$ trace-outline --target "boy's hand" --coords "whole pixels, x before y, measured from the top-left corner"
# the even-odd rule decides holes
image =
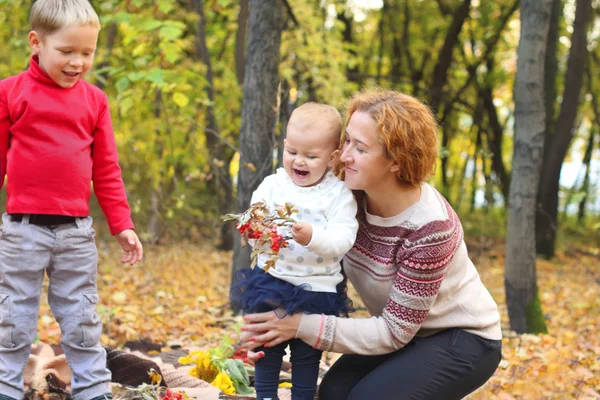
[[[143,257],[143,250],[142,245],[136,233],[132,229],[127,229],[114,236],[123,249],[124,254],[121,260],[122,263],[126,263],[129,262],[132,266],[137,262],[141,261]]]
[[[306,222],[296,222],[292,227],[292,232],[291,230],[292,237],[296,242],[304,246],[309,245],[307,244],[311,242],[313,230],[312,225]]]

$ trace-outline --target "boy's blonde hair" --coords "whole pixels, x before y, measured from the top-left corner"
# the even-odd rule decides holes
[[[37,0],[32,6],[29,19],[32,30],[42,34],[51,34],[62,29],[73,26],[79,26],[90,25],[100,29],[100,20],[95,10],[88,0]]]
[[[342,124],[342,120],[339,112],[333,106],[311,102],[307,102],[295,109],[291,115],[288,124],[301,131],[317,129],[324,133],[324,137],[332,141],[334,148],[338,148]]]

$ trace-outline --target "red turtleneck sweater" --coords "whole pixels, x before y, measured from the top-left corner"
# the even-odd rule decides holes
[[[8,213],[40,214],[51,214],[71,216],[89,216],[90,181],[94,183],[94,191],[107,220],[112,235],[133,227],[120,169],[107,98],[100,89],[85,81],[80,81],[70,88],[66,89],[59,86],[39,66],[37,56],[33,56],[28,70],[0,81],[0,189],[7,174],[7,198],[6,208]]]

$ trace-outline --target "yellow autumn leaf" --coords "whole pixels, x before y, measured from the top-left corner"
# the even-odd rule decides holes
[[[252,163],[244,163],[244,166],[249,169],[253,172],[256,172],[257,170],[256,166]]]
[[[215,378],[210,384],[219,388],[222,392],[226,394],[231,395],[235,394],[235,389],[233,383],[227,374],[223,372],[219,372]]]
[[[188,105],[189,103],[189,98],[184,94],[180,92],[175,92],[173,95],[173,101],[180,107],[184,107]]]
[[[160,384],[162,380],[162,376],[155,370],[152,368],[148,371],[148,375],[150,376],[152,384],[154,385],[158,385]]]
[[[283,382],[279,384],[279,387],[282,388],[291,388],[292,386],[293,385],[289,382]]]
[[[117,291],[119,292],[115,292],[111,297],[112,301],[118,304],[125,304],[127,301],[127,295],[126,293],[122,291]]]

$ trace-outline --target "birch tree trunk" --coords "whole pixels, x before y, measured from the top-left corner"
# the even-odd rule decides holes
[[[511,328],[519,333],[528,332],[545,332],[546,328],[537,290],[535,233],[535,219],[536,201],[541,169],[545,127],[544,76],[544,62],[551,10],[552,0],[522,0],[520,6],[521,33],[517,57],[517,74],[514,92],[515,114],[513,169],[510,187],[506,247],[505,284],[507,305]]]

